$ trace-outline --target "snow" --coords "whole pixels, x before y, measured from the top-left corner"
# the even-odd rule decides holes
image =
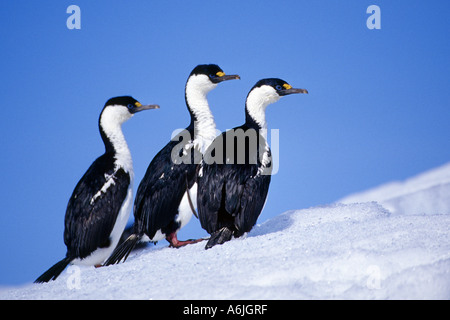
[[[348,203],[372,201],[376,201],[381,204],[394,215],[412,215],[423,214],[427,215],[442,214],[450,214],[450,162],[442,166],[426,172],[401,182],[392,182],[370,190],[354,194],[340,200],[339,202]]]
[[[45,284],[29,284],[22,287],[0,289],[0,299],[450,299],[450,167],[450,163],[402,182],[389,183],[368,191],[346,197],[337,203],[299,210],[289,211],[258,225],[246,236],[205,251],[204,242],[176,249],[165,246],[151,246],[132,253],[126,263],[100,268],[70,266],[56,281]]]

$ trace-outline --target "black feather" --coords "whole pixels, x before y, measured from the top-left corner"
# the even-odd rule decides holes
[[[74,190],[67,207],[65,221],[64,241],[67,247],[67,255],[71,257],[83,259],[97,249],[109,246],[110,239],[110,235],[112,231],[122,204],[126,197],[130,181],[130,176],[121,167],[115,172],[114,159],[112,154],[107,153],[96,159],[78,183]],[[107,181],[106,177],[112,178],[111,184],[104,192],[98,193]]]
[[[180,223],[175,221],[177,215],[180,202],[188,187],[191,188],[195,182],[200,153],[193,148],[185,148],[191,141],[182,138],[188,136],[193,138],[193,127],[191,126],[186,129],[187,132],[181,133],[170,141],[164,148],[160,150],[150,163],[144,176],[140,183],[136,194],[134,206],[134,216],[133,235],[124,243],[116,248],[109,259],[107,260],[106,265],[117,263],[121,261],[125,261],[127,255],[131,252],[138,241],[145,234],[152,240],[159,229],[165,236],[177,231],[180,227]],[[173,162],[172,153],[182,155],[184,149],[188,154],[188,158],[185,158],[186,163]],[[139,239],[135,241],[130,239]]]
[[[55,280],[62,272],[72,260],[73,259],[71,259],[67,257],[58,262],[50,268],[34,281],[34,283],[41,283],[48,282],[51,280]]]
[[[139,235],[133,234],[132,234],[122,243],[116,247],[114,251],[104,264],[106,266],[118,263],[123,259],[124,263],[128,256],[134,248],[141,237]]]
[[[217,231],[216,231],[212,234],[205,247],[205,249],[209,249],[216,245],[225,243],[227,241],[231,240],[233,233],[231,229],[227,227],[224,227]]]
[[[183,196],[187,190],[187,186],[191,187],[195,182],[197,165],[194,157],[198,157],[197,151],[192,148],[186,151],[191,153],[191,159],[185,163],[178,163],[173,161],[172,152],[178,153],[186,150],[184,146],[191,141],[183,141],[180,135],[168,143],[152,160],[138,188],[135,200],[134,208],[135,224],[135,234],[145,233],[151,240],[159,229],[165,234],[169,234],[177,230],[179,226],[174,220],[178,213],[178,208]]]
[[[234,236],[239,237],[244,233],[250,231],[255,224],[263,208],[267,195],[271,178],[270,174],[259,174],[258,170],[262,165],[260,156],[266,149],[266,142],[259,130],[245,124],[226,132],[216,138],[205,153],[201,171],[198,180],[198,196],[197,200],[199,219],[203,228],[212,235],[208,246],[221,243],[222,239],[229,238],[224,230],[228,229],[232,231]],[[227,135],[233,134],[239,129],[245,134],[251,134],[252,129],[256,135],[256,148],[250,144],[251,138],[247,139],[240,149],[236,140],[231,145],[226,143]],[[222,148],[223,153],[222,163],[207,158],[215,156],[213,149]],[[244,152],[245,157],[243,162],[238,163],[238,152]],[[233,147],[233,154],[227,147]],[[266,150],[270,159],[270,149]]]

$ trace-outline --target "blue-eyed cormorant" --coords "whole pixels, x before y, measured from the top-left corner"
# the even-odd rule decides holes
[[[101,265],[110,255],[116,246],[128,220],[132,205],[133,166],[130,152],[120,126],[136,113],[143,110],[160,108],[156,105],[143,105],[129,95],[108,99],[99,117],[99,130],[105,146],[105,153],[93,162],[76,186],[68,203],[65,216],[64,241],[67,247],[66,257],[57,263],[36,279],[36,283],[46,282],[56,279],[68,264]]]
[[[150,241],[155,242],[166,238],[172,247],[178,247],[199,241],[195,240],[181,241],[177,239],[177,233],[191,218],[196,202],[197,187],[196,182],[197,169],[203,153],[216,136],[216,126],[207,99],[207,94],[224,80],[239,79],[238,75],[226,75],[219,66],[212,64],[208,65],[199,65],[193,69],[188,78],[185,88],[185,98],[191,119],[190,125],[170,141],[152,160],[138,188],[134,205],[134,218],[133,233],[120,245],[116,248],[110,258],[106,261],[106,265],[114,264],[126,259],[138,241]],[[191,198],[193,203],[189,203]]]
[[[207,249],[230,240],[233,236],[238,237],[251,230],[255,224],[265,204],[271,178],[272,165],[271,160],[271,151],[266,141],[267,135],[267,125],[265,117],[265,110],[268,105],[277,101],[283,96],[295,93],[308,93],[303,89],[296,89],[281,79],[270,78],[258,81],[248,94],[245,107],[245,123],[218,136],[210,145],[206,151],[198,175],[198,215],[202,226],[211,236],[205,248]]]

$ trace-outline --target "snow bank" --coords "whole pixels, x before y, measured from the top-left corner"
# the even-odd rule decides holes
[[[338,201],[342,203],[350,203],[374,201],[378,202],[395,215],[438,214],[450,214],[450,162],[442,166],[426,172],[401,182],[393,182],[362,192],[351,195]]]
[[[450,164],[442,167],[401,183],[391,184],[344,199],[348,204],[335,204],[287,212],[257,226],[246,236],[205,251],[203,242],[175,250],[164,246],[151,246],[132,253],[126,263],[97,269],[88,267],[70,267],[56,281],[45,284],[32,284],[17,288],[2,289],[0,299],[450,299],[450,238],[449,234],[450,218],[448,185],[450,180]],[[365,200],[375,200],[380,202],[361,202]]]
[[[450,238],[448,234],[450,215],[424,216],[392,216],[383,208],[375,203],[345,205],[341,204],[287,212],[258,226],[245,237],[205,251],[204,242],[179,249],[164,247],[149,247],[133,254],[126,263],[97,269],[72,267],[54,282],[6,290],[0,293],[0,299],[332,299],[336,298],[353,299],[450,299]]]

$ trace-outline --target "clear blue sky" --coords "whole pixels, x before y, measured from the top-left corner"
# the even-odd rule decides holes
[[[97,127],[98,116],[106,99],[119,95],[132,95],[143,103],[158,103],[162,109],[139,114],[123,126],[133,156],[135,171],[135,189],[154,155],[167,143],[174,129],[186,127],[190,121],[184,100],[184,87],[187,76],[196,64],[217,63],[228,74],[239,74],[242,79],[221,84],[208,97],[219,130],[224,130],[242,124],[244,117],[244,101],[249,89],[261,78],[280,77],[296,87],[309,89],[310,94],[285,97],[266,111],[269,128],[280,129],[280,165],[278,174],[273,177],[266,206],[258,222],[264,221],[285,211],[330,203],[350,193],[393,180],[402,179],[450,161],[450,27],[448,23],[450,1],[363,1],[359,0],[345,1],[112,1],[21,1],[5,0],[0,3],[0,64],[1,94],[0,123],[2,180],[0,186],[2,208],[0,218],[0,286],[30,282],[65,255],[63,236],[65,208],[74,187],[92,161],[104,151]],[[70,30],[66,27],[67,7],[76,3],[81,9],[81,30]],[[376,3],[381,9],[381,30],[368,30],[366,7]],[[206,235],[194,217],[179,238],[192,238]]]

